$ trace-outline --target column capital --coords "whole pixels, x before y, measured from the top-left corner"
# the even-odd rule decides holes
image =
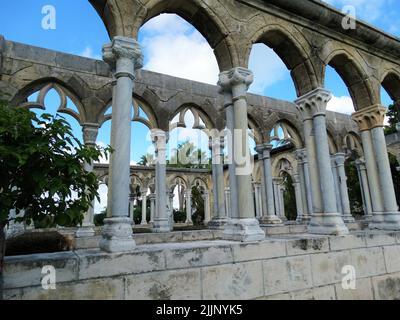
[[[150,201],[154,201],[156,198],[156,194],[155,193],[151,193],[146,197],[148,197]]]
[[[326,116],[326,109],[327,103],[331,100],[332,96],[331,92],[323,88],[317,88],[313,90],[295,100],[295,103],[304,120],[309,120],[316,116],[321,115]]]
[[[127,76],[134,79],[134,71],[143,68],[143,56],[140,45],[135,39],[127,37],[117,36],[113,38],[112,42],[103,46],[103,59],[115,72],[115,77],[118,78],[123,76]]]
[[[234,101],[246,97],[247,90],[254,80],[254,76],[251,70],[245,68],[239,67],[235,67],[230,70],[226,71],[220,73],[219,78],[218,85],[224,93],[227,92],[232,92],[232,100]]]
[[[219,154],[223,154],[223,150],[225,145],[225,141],[224,137],[220,136],[214,137],[216,136],[210,136],[209,139],[209,149],[214,153],[215,151],[219,151]]]
[[[360,170],[366,170],[366,162],[364,158],[360,158],[356,160],[355,161],[356,166],[358,166]]]
[[[293,177],[293,184],[299,184],[300,182],[300,178],[299,174],[294,174]]]
[[[336,165],[339,166],[344,166],[346,159],[346,154],[344,153],[338,153],[334,155]]]
[[[358,125],[360,131],[364,131],[372,129],[378,127],[384,127],[384,122],[385,116],[387,111],[386,108],[379,104],[377,104],[372,106],[362,109],[352,114],[352,118]]]
[[[307,157],[307,153],[306,149],[299,149],[295,151],[295,157],[300,163],[304,163],[308,162]]]
[[[265,144],[260,144],[255,147],[255,151],[260,155],[262,159],[267,159],[271,157],[270,153],[273,147],[273,145],[268,143],[263,143]]]
[[[98,136],[99,124],[95,123],[85,123],[82,125],[83,139],[85,144],[88,145],[94,145],[96,144],[97,136]]]

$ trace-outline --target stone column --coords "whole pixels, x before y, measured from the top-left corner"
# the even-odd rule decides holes
[[[282,217],[281,209],[280,192],[280,188],[279,186],[281,182],[281,178],[273,178],[273,185],[274,197],[275,215],[278,217]]]
[[[265,209],[263,212],[263,216],[260,220],[260,224],[271,225],[282,224],[282,220],[277,216],[275,212],[273,183],[271,161],[271,151],[273,146],[267,143],[265,144],[259,145],[255,148],[262,162],[263,168],[263,177],[265,197],[266,201],[265,205]]]
[[[226,188],[225,189],[225,205],[226,215],[228,219],[231,217],[230,202],[231,204],[230,188],[228,187]]]
[[[132,194],[129,199],[129,217],[131,221],[132,226],[133,225],[135,224],[134,221],[134,204],[135,198]]]
[[[337,168],[338,175],[339,181],[339,187],[341,203],[343,218],[344,222],[349,223],[354,223],[355,220],[351,213],[350,203],[348,193],[347,181],[347,177],[345,171],[345,153],[337,153],[335,157],[335,161]]]
[[[295,190],[295,196],[297,213],[297,217],[296,221],[298,222],[302,222],[303,220],[303,207],[301,189],[300,182],[300,178],[299,174],[294,174],[293,179],[293,186]]]
[[[283,221],[287,221],[286,212],[285,213],[284,198],[284,192],[285,190],[282,185],[279,185],[279,197],[281,212],[281,220]]]
[[[130,157],[132,106],[132,97],[135,75],[135,70],[142,68],[143,57],[139,45],[134,39],[116,36],[111,43],[103,47],[103,60],[108,63],[115,74],[116,84],[113,94],[112,131],[112,138],[111,145],[114,150],[111,156],[110,167],[111,190],[108,201],[110,204],[109,218],[105,219],[102,238],[100,242],[100,248],[105,251],[110,252],[120,252],[133,250],[135,246],[135,242],[132,235],[132,231],[131,222],[128,216],[129,211],[128,206],[130,175]]]
[[[154,221],[155,205],[156,197],[157,196],[153,193],[149,195],[150,205],[150,223],[152,224]]]
[[[174,222],[174,209],[173,204],[174,194],[171,190],[170,192],[167,192],[167,196],[169,200],[168,202],[169,218],[169,222],[171,232],[173,230]]]
[[[155,183],[156,205],[154,218],[152,231],[160,233],[161,232],[170,232],[171,230],[170,220],[168,212],[167,193],[166,182],[166,153],[167,135],[164,131],[160,130],[152,130],[152,139],[155,149]]]
[[[296,158],[298,161],[299,174],[301,189],[303,209],[302,223],[309,223],[311,218],[312,200],[311,194],[309,174],[307,157],[306,150],[302,149],[296,150]]]
[[[209,194],[210,193],[206,192],[203,194],[204,204],[204,224],[207,225],[211,219],[210,210],[210,201]]]
[[[343,214],[342,210],[341,199],[339,181],[338,170],[337,168],[335,156],[332,156],[331,159],[332,175],[333,173],[334,183],[335,192],[336,202],[337,208],[339,213]]]
[[[237,194],[231,193],[231,198],[237,196],[237,208],[231,208],[235,215],[228,222],[223,234],[224,239],[230,240],[245,241],[243,242],[261,240],[265,238],[265,233],[260,227],[258,222],[255,218],[254,203],[251,199],[252,195],[251,177],[252,167],[248,144],[248,125],[247,102],[246,98],[248,87],[253,81],[253,75],[251,71],[244,68],[234,68],[229,71],[223,72],[220,75],[219,85],[222,89],[224,93],[231,93],[233,104],[233,122],[234,126],[233,139],[233,147],[228,148],[231,153],[233,148],[233,160],[236,179],[232,179],[232,174],[230,177],[231,192],[236,189]]]
[[[212,167],[213,189],[214,200],[213,211],[213,216],[211,221],[209,222],[208,227],[211,229],[223,229],[227,222],[227,216],[225,208],[224,182],[223,167],[223,161],[224,155],[223,151],[224,147],[224,139],[218,133],[216,137],[210,137],[209,143],[209,147],[211,151],[212,157]]]
[[[361,189],[363,204],[365,217],[366,221],[372,221],[372,211],[373,213],[372,207],[367,174],[366,170],[365,161],[364,159],[357,159],[355,163],[356,163],[357,170],[358,172]]]
[[[142,205],[142,214],[141,225],[145,225],[149,224],[147,222],[147,189],[143,189],[142,191],[141,189]]]
[[[82,224],[76,232],[75,236],[79,238],[84,237],[90,237],[95,235],[93,219],[94,219],[94,207],[95,199],[94,199],[91,206],[88,210],[84,215],[84,219]],[[83,126],[83,136],[84,144],[88,146],[95,146],[98,134],[99,124],[85,123]],[[85,162],[84,167],[87,172],[93,172],[93,163],[89,163]]]
[[[353,119],[358,123],[361,133],[368,176],[372,200],[373,211],[373,219],[369,226],[371,229],[394,230],[400,230],[400,214],[396,200],[393,182],[383,129],[386,110],[382,105],[375,105],[364,109],[353,114]],[[375,197],[383,202],[378,203],[381,207],[376,208],[374,201]],[[378,179],[378,185],[373,186],[371,180]],[[374,191],[379,185],[379,190],[376,190],[380,196],[374,195]],[[379,210],[382,208],[383,214],[374,210]],[[369,168],[372,174],[370,180]]]
[[[254,191],[254,196],[256,213],[256,217],[257,219],[261,219],[263,214],[262,209],[261,190],[261,185],[258,183],[253,183]]]
[[[193,225],[192,216],[192,211],[191,196],[192,192],[191,188],[189,188],[185,191],[186,203],[186,224],[191,225]]]
[[[333,174],[332,173],[326,124],[326,106],[331,97],[331,93],[324,89],[318,88],[296,100],[297,107],[303,117],[304,123],[307,127],[305,131],[306,146],[310,165],[310,175],[313,205],[313,212],[309,227],[309,232],[314,234],[343,235],[349,232],[338,210],[337,211]],[[312,117],[312,123],[309,121]],[[319,181],[318,185],[315,181]],[[315,153],[310,150],[315,150]]]

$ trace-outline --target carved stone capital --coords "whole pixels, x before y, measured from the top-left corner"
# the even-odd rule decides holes
[[[169,133],[164,131],[165,130],[157,129],[152,129],[151,132],[151,138],[155,148],[155,153],[157,154],[162,151],[166,152],[166,146],[168,142],[169,137]]]
[[[344,153],[338,153],[334,156],[335,158],[335,162],[337,166],[344,166],[346,159],[346,154]]]
[[[302,163],[306,163],[307,161],[307,153],[305,149],[299,149],[295,151],[295,157],[298,161]]]
[[[273,145],[268,143],[264,143],[264,144],[257,145],[255,148],[255,151],[260,155],[262,159],[266,159],[271,157],[270,153],[273,147]]]
[[[111,43],[103,46],[103,59],[112,69],[115,73],[115,77],[118,78],[122,76],[128,76],[134,78],[134,71],[143,68],[143,55],[139,43],[135,39],[126,37],[116,36]]]
[[[254,80],[254,76],[251,70],[244,68],[240,67],[236,67],[228,71],[221,72],[219,76],[219,80],[218,84],[224,93],[227,92],[231,92],[233,101],[246,97],[247,90]]]
[[[223,150],[225,145],[224,138],[225,137],[214,137],[210,136],[209,139],[209,148],[212,152],[212,154],[216,154],[220,155],[223,154]]]
[[[88,145],[95,145],[96,143],[97,138],[98,134],[99,126],[98,124],[90,123],[84,123],[82,127],[83,135],[83,139],[85,144]]]
[[[372,129],[378,127],[384,127],[384,121],[387,109],[381,105],[377,104],[360,110],[352,114],[352,118],[358,125],[360,131],[364,131]]]
[[[314,90],[295,100],[296,105],[304,120],[310,119],[316,116],[321,115],[326,115],[326,109],[327,103],[331,100],[332,96],[331,92],[323,88],[318,88]]]

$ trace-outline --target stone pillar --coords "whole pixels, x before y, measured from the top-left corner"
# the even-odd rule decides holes
[[[155,205],[156,197],[157,196],[153,193],[149,195],[150,205],[150,223],[152,224],[154,221]]]
[[[285,213],[284,198],[284,192],[285,190],[282,185],[279,185],[279,197],[281,212],[281,220],[283,221],[287,221],[286,212]]]
[[[168,203],[169,221],[170,228],[171,232],[173,230],[174,222],[174,209],[173,204],[174,194],[171,190],[170,192],[167,192],[167,196],[169,200]]]
[[[204,204],[204,224],[206,225],[210,222],[211,218],[210,211],[210,199],[208,191],[203,194]]]
[[[84,237],[90,237],[95,235],[93,219],[94,219],[94,207],[95,199],[93,199],[91,207],[88,210],[84,215],[84,219],[82,224],[76,232],[75,236],[79,238]],[[84,144],[88,146],[95,146],[98,134],[99,124],[85,123],[82,128],[83,132],[83,136]],[[85,162],[84,167],[87,172],[93,172],[93,163],[89,163]]]
[[[130,220],[128,216],[129,211],[128,206],[130,175],[130,157],[132,106],[132,97],[135,75],[135,70],[142,68],[143,57],[139,45],[134,39],[116,36],[111,43],[103,47],[103,60],[108,63],[115,74],[116,82],[115,88],[113,92],[113,102],[111,146],[115,150],[111,155],[110,168],[111,190],[108,201],[110,204],[109,218],[105,219],[102,238],[100,242],[100,248],[105,251],[110,252],[120,252],[133,250],[135,246],[135,242],[132,235],[132,229]]]
[[[246,97],[248,88],[253,81],[253,75],[251,71],[244,68],[234,68],[229,71],[223,72],[220,75],[219,85],[223,90],[225,98],[231,95],[233,106],[233,149],[231,145],[228,151],[233,152],[234,174],[230,170],[231,199],[237,197],[237,203],[232,202],[236,207],[232,206],[231,210],[234,215],[225,228],[223,234],[224,239],[230,240],[245,241],[243,242],[261,240],[265,238],[265,233],[260,227],[258,222],[255,218],[254,203],[251,199],[252,195],[251,177],[252,167],[248,144],[248,126],[247,103]],[[229,111],[227,109],[227,121]],[[228,100],[227,106],[231,105]],[[230,118],[230,127],[232,119]]]
[[[192,211],[191,196],[192,192],[191,188],[189,188],[185,191],[186,205],[186,224],[191,225],[193,225],[192,216]]]
[[[228,219],[231,217],[230,202],[231,204],[230,188],[228,187],[226,188],[225,189],[225,205],[226,215]]]
[[[261,185],[258,183],[253,183],[254,191],[255,206],[256,212],[256,217],[257,219],[261,219],[263,215],[262,204],[261,189]]]
[[[223,229],[227,222],[227,216],[225,208],[225,202],[224,185],[223,162],[224,155],[223,151],[224,147],[224,138],[218,135],[215,137],[210,137],[209,143],[209,147],[211,151],[212,157],[212,167],[213,189],[214,200],[213,209],[213,216],[211,221],[209,222],[208,227],[211,229]]]
[[[301,189],[303,209],[302,223],[308,223],[311,219],[312,211],[312,199],[310,183],[308,164],[306,149],[300,149],[296,151],[296,158],[298,161],[299,174]]]
[[[142,214],[141,225],[145,225],[149,224],[147,222],[147,189],[143,189],[142,191],[141,189],[142,205]]]
[[[156,205],[155,213],[152,231],[160,233],[161,232],[171,232],[170,218],[168,212],[167,193],[166,182],[166,153],[167,135],[164,131],[160,130],[152,130],[152,139],[155,149],[155,183]]]
[[[372,212],[373,212],[372,208],[371,199],[368,181],[367,172],[364,159],[357,159],[355,163],[356,163],[361,189],[363,203],[365,218],[366,221],[372,221]]]
[[[275,212],[274,195],[273,183],[271,161],[271,156],[272,144],[265,144],[259,145],[255,148],[262,162],[263,168],[263,177],[265,197],[266,201],[265,206],[265,210],[263,211],[263,215],[260,221],[261,224],[270,225],[282,224],[282,220],[277,216]]]
[[[134,204],[135,198],[132,194],[129,199],[129,217],[131,221],[132,226],[133,225],[135,224],[134,221]]]
[[[382,105],[375,105],[370,107],[360,110],[353,114],[353,119],[358,123],[361,133],[368,176],[370,191],[371,191],[372,205],[374,211],[372,221],[369,226],[371,229],[394,230],[400,230],[400,214],[395,195],[393,182],[383,129],[386,110]],[[378,180],[378,184],[374,186],[371,180]],[[375,210],[382,210],[384,212],[375,212]],[[378,206],[374,203],[377,198]],[[378,193],[378,195],[374,194],[374,191]]]
[[[305,135],[307,154],[310,166],[310,176],[313,206],[313,212],[309,227],[309,232],[314,234],[343,235],[349,232],[338,210],[337,211],[333,174],[332,173],[326,124],[326,106],[331,97],[331,93],[324,89],[318,88],[296,100],[297,107],[303,118],[305,128]],[[315,181],[319,181],[318,185]]]
[[[333,173],[334,183],[335,192],[336,202],[337,208],[339,213],[343,214],[342,210],[341,199],[339,181],[338,170],[337,168],[335,156],[332,156],[331,159],[332,175]]]
[[[282,217],[281,203],[280,198],[280,188],[281,178],[273,178],[273,183],[274,199],[275,213],[277,217]]]
[[[350,203],[348,193],[347,181],[347,177],[345,171],[345,153],[337,153],[335,157],[335,161],[337,168],[340,195],[343,218],[344,222],[349,223],[354,223],[355,220],[351,213]]]
[[[303,210],[302,195],[301,191],[300,178],[299,174],[294,174],[293,179],[293,186],[295,190],[296,205],[297,213],[297,217],[296,221],[298,222],[302,222],[303,220]]]

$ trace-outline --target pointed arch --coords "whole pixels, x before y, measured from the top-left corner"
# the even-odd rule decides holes
[[[380,82],[382,86],[387,92],[392,100],[395,102],[400,102],[400,73],[393,69],[389,70],[387,70],[383,75]]]
[[[246,57],[250,57],[250,52],[253,44],[260,43],[264,44],[275,51],[275,52],[281,59],[289,70],[296,89],[296,93],[298,97],[303,95],[312,90],[318,87],[318,83],[315,70],[310,58],[311,49],[302,34],[295,30],[290,31],[286,28],[277,24],[272,24],[260,29],[250,37],[251,41],[251,45],[247,48]]]
[[[376,104],[377,98],[367,72],[363,62],[348,51],[343,49],[338,49],[333,51],[326,57],[324,62],[325,66],[323,70],[323,79],[325,79],[325,73],[327,65],[331,66],[338,74],[344,82],[348,89],[356,111]]]

